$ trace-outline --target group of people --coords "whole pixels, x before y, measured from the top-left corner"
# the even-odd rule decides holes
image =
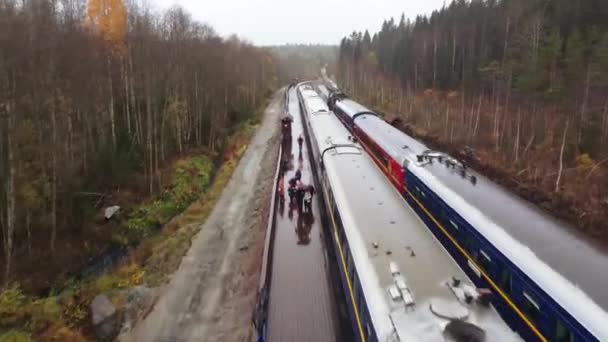
[[[297,169],[295,176],[288,181],[289,189],[288,187],[288,192],[290,200],[290,205],[295,204],[297,207],[299,212],[308,213],[312,213],[312,200],[315,193],[314,187],[312,184],[306,185],[301,180],[301,171]]]
[[[287,191],[289,198],[289,220],[293,219],[293,212],[297,209],[298,216],[297,217],[296,233],[298,236],[298,244],[307,245],[310,241],[310,233],[314,220],[312,208],[312,203],[315,192],[315,187],[311,184],[307,184],[302,181],[303,157],[303,150],[304,138],[302,134],[297,137],[297,141],[299,149],[297,166],[295,165],[294,154],[292,154],[292,149],[291,124],[292,120],[290,116],[286,116],[282,121],[283,134],[282,145],[282,151],[278,186],[279,200],[279,211],[282,216],[285,206],[285,186],[288,187]],[[285,181],[288,171],[296,170],[294,175],[286,183]]]

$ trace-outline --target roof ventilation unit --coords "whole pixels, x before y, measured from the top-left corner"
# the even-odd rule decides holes
[[[389,292],[393,301],[398,301],[396,300],[402,299],[406,310],[415,308],[415,300],[412,292],[408,286],[405,277],[401,274],[399,269],[396,263],[391,261],[389,265],[390,272],[393,277],[394,284],[389,288]]]

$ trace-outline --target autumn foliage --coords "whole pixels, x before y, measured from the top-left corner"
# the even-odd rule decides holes
[[[124,51],[125,48],[127,28],[127,10],[122,0],[89,0],[87,14],[90,24],[103,39],[106,42],[114,49],[118,51]]]
[[[159,14],[134,2],[115,0],[76,0],[64,1],[42,0],[1,0],[0,5],[0,226],[2,233],[1,271],[5,281],[20,281],[25,292],[51,289],[54,280],[69,277],[115,243],[110,239],[122,222],[105,222],[102,213],[106,206],[161,196],[167,185],[162,173],[170,160],[194,150],[205,153],[212,159],[221,152],[234,128],[250,119],[275,86],[276,69],[270,53],[234,37],[224,38],[217,35],[211,27],[193,20],[190,15],[177,6]]]

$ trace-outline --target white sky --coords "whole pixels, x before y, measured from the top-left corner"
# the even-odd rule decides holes
[[[163,10],[177,3],[190,12],[195,19],[209,24],[222,36],[235,34],[252,42],[257,45],[275,45],[289,43],[310,43],[339,44],[341,38],[348,35],[354,30],[361,31],[368,29],[371,35],[380,29],[383,21],[393,16],[397,22],[403,12],[410,19],[419,14],[427,14],[436,9],[441,8],[444,3],[449,4],[451,0],[310,0],[303,1],[287,0],[149,0]]]

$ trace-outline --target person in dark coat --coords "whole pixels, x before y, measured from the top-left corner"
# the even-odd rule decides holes
[[[304,136],[300,135],[299,136],[297,139],[297,140],[299,147],[300,152],[302,151],[303,141],[303,137]]]
[[[303,210],[303,202],[305,194],[305,190],[302,184],[301,183],[297,186],[296,191],[295,195],[298,211],[298,212],[302,212]]]
[[[288,193],[290,200],[290,205],[293,204],[296,199],[296,195],[297,189],[296,189],[298,181],[294,178],[291,178],[288,182]]]
[[[312,214],[312,200],[315,193],[315,190],[313,185],[309,185],[304,188],[305,189],[304,206],[304,212],[309,213],[307,214]]]
[[[312,198],[315,194],[315,189],[313,185],[311,184],[310,184],[307,189],[310,194],[311,200]]]
[[[302,176],[302,173],[300,169],[298,169],[295,174],[295,177],[294,178],[298,181],[300,181]]]

